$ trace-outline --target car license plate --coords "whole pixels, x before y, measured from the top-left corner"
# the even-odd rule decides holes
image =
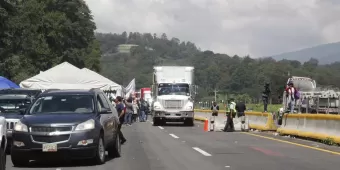
[[[47,143],[49,144],[43,144],[42,147],[43,152],[57,152],[57,144],[51,143]]]

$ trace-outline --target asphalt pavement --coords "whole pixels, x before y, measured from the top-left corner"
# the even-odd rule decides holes
[[[9,156],[7,156],[7,170],[21,170],[25,169],[46,170],[110,170],[114,169],[129,170],[204,170],[210,169],[215,170],[245,170],[249,169],[256,170],[318,170],[322,169],[329,170],[337,169],[340,165],[340,153],[336,152],[332,153],[301,146],[293,143],[285,143],[279,140],[273,140],[259,136],[253,136],[260,134],[250,133],[250,134],[238,132],[224,133],[226,132],[203,132],[203,123],[197,122],[194,127],[188,127],[180,125],[152,126],[152,122],[145,122],[141,123],[136,123],[131,126],[124,126],[123,132],[128,140],[122,147],[122,157],[108,160],[106,164],[98,166],[93,166],[85,161],[59,162],[55,160],[51,160],[47,162],[40,162],[32,163],[28,168],[17,168],[13,166]]]

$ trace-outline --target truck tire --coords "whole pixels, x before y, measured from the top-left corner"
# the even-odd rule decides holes
[[[155,119],[154,117],[153,122],[153,126],[160,126],[164,124],[166,122],[164,120],[160,119]]]
[[[194,119],[193,118],[191,119],[186,119],[185,121],[185,125],[190,126],[190,127],[194,126]]]
[[[153,126],[159,126],[159,120],[158,120],[154,118],[153,119]]]

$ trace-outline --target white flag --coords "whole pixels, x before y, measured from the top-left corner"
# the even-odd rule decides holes
[[[134,94],[136,86],[135,83],[135,77],[128,85],[125,89],[126,91],[126,97],[125,95],[126,98],[130,97],[131,94]]]

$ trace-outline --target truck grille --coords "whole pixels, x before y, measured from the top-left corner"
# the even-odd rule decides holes
[[[53,132],[60,131],[58,132],[72,131],[72,127],[41,127],[37,126],[35,127],[31,127],[31,132]]]
[[[6,127],[7,125],[7,130],[13,130],[16,122],[7,122]]]
[[[181,109],[183,106],[183,102],[180,100],[165,100],[164,104],[164,108],[169,109]]]
[[[67,135],[51,136],[46,136],[32,135],[32,139],[36,142],[47,143],[52,143],[65,141],[69,140],[70,136],[71,135]]]

